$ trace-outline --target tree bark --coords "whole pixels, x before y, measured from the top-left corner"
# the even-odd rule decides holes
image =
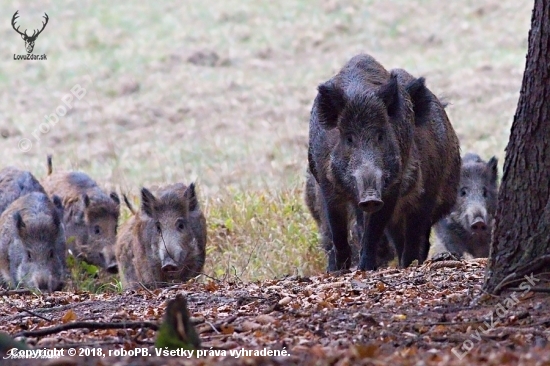
[[[550,269],[550,0],[535,0],[529,35],[527,60],[517,107],[506,152],[501,186],[499,191],[491,251],[483,289],[490,293],[497,293],[509,284],[526,275]]]

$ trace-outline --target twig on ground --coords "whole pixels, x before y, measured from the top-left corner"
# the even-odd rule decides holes
[[[152,296],[154,296],[154,293],[147,288],[143,283],[139,282],[137,283]]]
[[[205,321],[205,323],[209,325],[217,334],[221,334],[221,332],[219,331],[215,325],[208,321]]]
[[[17,310],[28,313],[31,315],[39,318],[49,322],[52,322],[53,320],[46,317],[40,315],[30,310],[23,308],[17,307],[16,306]]]
[[[90,342],[77,343],[69,344],[60,344],[56,343],[53,347],[54,348],[60,348],[64,349],[71,348],[80,348],[97,347],[104,346],[121,344],[125,342],[123,341],[99,341],[95,342]]]
[[[546,293],[550,293],[550,288],[533,287],[529,289],[529,291],[534,292]],[[520,292],[524,292],[525,290],[526,289],[518,288],[508,288],[508,290],[513,291]]]
[[[0,291],[0,296],[21,295],[31,294],[34,293],[30,290],[26,289],[18,289],[16,290],[8,290]]]
[[[73,322],[57,326],[31,331],[23,331],[14,335],[14,337],[38,337],[57,333],[63,331],[73,329],[86,328],[92,330],[117,329],[124,329],[131,328],[129,329],[149,328],[153,330],[158,330],[158,324],[149,322],[129,322],[113,323],[91,322]]]

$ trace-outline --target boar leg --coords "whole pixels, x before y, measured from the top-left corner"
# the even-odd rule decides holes
[[[384,208],[373,214],[368,214],[362,213],[363,219],[363,234],[361,240],[361,253],[358,268],[360,270],[376,270],[376,255],[379,243],[384,234],[385,228],[392,215],[393,210],[395,206],[395,199],[393,200],[387,199],[384,203]]]
[[[405,239],[404,225],[401,222],[397,225],[393,225],[389,226],[386,230],[387,235],[391,241],[396,251],[398,261],[401,263],[401,259],[403,254]]]
[[[426,233],[425,233],[421,243],[420,250],[420,258],[419,263],[423,263],[427,258],[429,253],[430,247],[430,243],[431,225],[426,229]]]
[[[349,269],[351,265],[351,249],[348,242],[348,221],[347,204],[337,199],[333,198],[337,196],[329,189],[322,189],[322,196],[323,211],[325,215],[328,231],[332,240],[332,248],[328,254],[328,272],[345,269]]]
[[[426,234],[430,228],[430,220],[422,213],[415,213],[407,216],[405,235],[405,245],[402,256],[400,260],[400,264],[403,268],[407,267],[416,259],[420,265],[424,259],[425,246],[427,241]]]

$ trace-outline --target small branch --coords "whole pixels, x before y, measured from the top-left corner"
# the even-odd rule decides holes
[[[543,288],[537,287],[533,287],[528,290],[531,292],[550,293],[550,288]],[[523,291],[521,292],[525,291],[525,289],[517,288],[509,288],[510,291],[517,291],[515,292]]]
[[[147,288],[142,282],[138,282],[138,284],[152,296],[154,296],[154,293]]]
[[[63,311],[69,309],[73,309],[80,306],[93,304],[96,303],[112,303],[112,301],[108,300],[87,300],[85,301],[57,306],[56,307],[44,308],[35,309],[34,312],[41,313],[51,312],[58,311]]]
[[[213,277],[204,273],[202,273],[197,276],[197,277],[202,276],[203,276],[212,280],[216,282],[217,283],[223,282],[220,279]]]
[[[31,331],[25,331],[15,334],[14,337],[38,337],[57,333],[63,331],[73,329],[86,328],[92,330],[119,329],[124,329],[131,328],[129,329],[149,328],[156,331],[159,327],[156,323],[146,322],[109,323],[94,322],[73,322],[57,326]]]
[[[219,332],[215,325],[208,321],[205,321],[205,323],[209,325],[217,334],[221,334],[220,330]]]
[[[8,290],[2,291],[0,292],[0,296],[21,295],[25,295],[34,293],[30,290],[26,289],[19,289],[17,290]]]
[[[16,307],[19,311],[26,312],[33,316],[34,316],[49,322],[52,322],[52,319],[47,318],[36,313],[30,310],[18,307]]]
[[[98,347],[110,345],[116,345],[124,343],[124,341],[104,341],[102,342],[85,342],[81,343],[65,344],[56,344],[55,343],[54,348],[60,348],[64,349],[71,348],[81,348],[94,347]]]

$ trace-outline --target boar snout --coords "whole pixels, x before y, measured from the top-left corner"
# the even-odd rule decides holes
[[[358,205],[361,210],[367,213],[374,213],[378,211],[382,208],[384,204],[380,197],[380,194],[377,192],[372,190],[368,190],[361,198]]]
[[[162,268],[161,268],[163,272],[174,272],[178,270],[178,268],[175,262],[170,258],[165,258],[162,262]]]
[[[116,263],[112,263],[108,265],[106,269],[108,273],[113,274],[117,274],[118,272],[118,267]]]
[[[478,207],[470,211],[472,212],[468,216],[468,221],[470,229],[474,234],[479,234],[483,233],[488,230],[487,219],[487,211],[482,207]]]
[[[51,290],[48,282],[47,279],[42,278],[37,281],[37,286],[40,291],[49,291]]]
[[[108,273],[113,274],[117,274],[118,272],[118,268],[116,260],[116,257],[113,249],[109,247],[105,247],[99,254],[101,260],[103,265],[103,269],[104,267]]]
[[[475,233],[480,233],[486,231],[488,227],[484,219],[480,217],[477,217],[471,225],[471,230]]]
[[[373,213],[378,211],[383,207],[384,203],[381,198],[381,193],[382,173],[379,169],[370,167],[363,167],[356,171],[354,175],[357,183],[357,191],[359,199],[358,205],[361,210],[367,213]]]
[[[62,290],[63,285],[62,281],[56,284],[57,281],[54,280],[50,274],[43,273],[34,277],[33,281],[35,286],[31,286],[36,288],[42,292],[50,292]]]

